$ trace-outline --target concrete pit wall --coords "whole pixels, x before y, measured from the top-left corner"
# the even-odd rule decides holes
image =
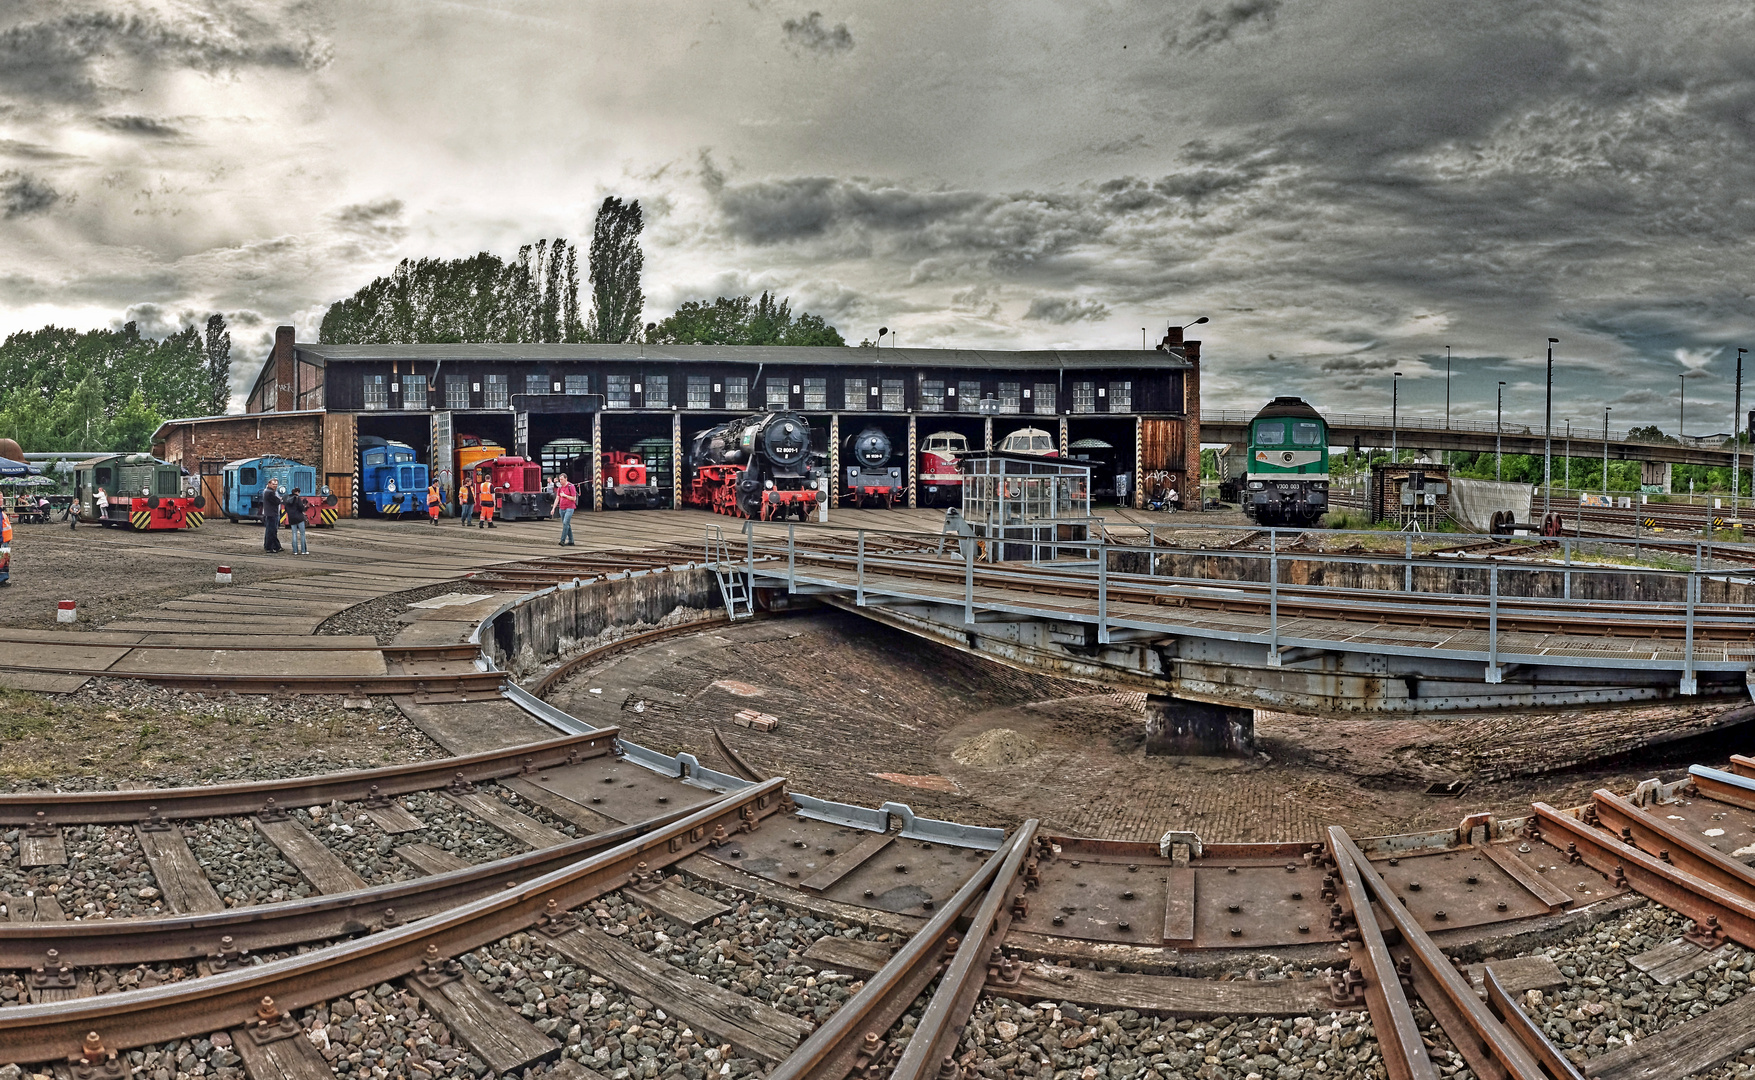
[[[1284,555],[1279,558],[1279,581],[1284,585],[1396,591],[1404,591],[1406,567],[1395,563],[1363,564],[1313,560]],[[1572,573],[1571,596],[1577,600],[1685,602],[1685,578],[1674,573],[1647,573],[1630,571]],[[1269,559],[1220,554],[1171,553],[1156,556],[1155,572],[1158,576],[1223,581],[1268,582]],[[1489,568],[1478,564],[1454,566],[1414,566],[1411,593],[1489,595]],[[1565,594],[1565,568],[1533,569],[1501,564],[1499,571],[1499,594],[1506,597],[1562,598]],[[1717,575],[1702,576],[1700,604],[1755,604],[1755,585]],[[1146,552],[1122,552],[1111,555],[1110,569],[1117,573],[1146,574]]]
[[[501,669],[523,674],[568,653],[661,626],[724,611],[715,574],[703,568],[659,572],[542,590],[523,598],[491,618],[481,629],[481,650]]]

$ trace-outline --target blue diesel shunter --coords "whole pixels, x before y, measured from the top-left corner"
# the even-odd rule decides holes
[[[361,459],[360,479],[362,507],[382,515],[394,517],[406,514],[425,514],[428,467],[417,462],[414,449],[406,443],[363,435],[359,440]]]
[[[271,455],[236,460],[225,465],[222,474],[222,510],[230,521],[260,521],[262,514],[262,494],[270,480],[278,480],[282,497],[286,496],[296,489],[315,502],[322,502],[322,494],[317,491],[316,469],[290,459]]]

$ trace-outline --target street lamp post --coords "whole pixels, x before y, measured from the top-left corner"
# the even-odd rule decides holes
[[[1553,346],[1558,343],[1559,338],[1549,337],[1547,355],[1547,380],[1544,425],[1544,477],[1543,522],[1544,528],[1551,511],[1551,439]]]
[[[1682,443],[1685,437],[1685,405],[1686,373],[1679,375],[1680,385],[1679,419],[1678,426],[1678,443]]]
[[[1499,380],[1498,385],[1496,411],[1495,470],[1495,479],[1499,482],[1502,478],[1502,418],[1503,388],[1507,382]]]
[[[1398,440],[1398,427],[1399,379],[1403,374],[1399,372],[1394,372],[1392,380],[1392,451],[1390,461],[1392,466],[1397,462]]]
[[[1566,418],[1565,469],[1565,478],[1566,490],[1570,491],[1570,418]]]
[[[1737,353],[1732,430],[1733,452],[1733,461],[1731,473],[1731,481],[1733,500],[1732,521],[1740,521],[1740,447],[1743,423],[1740,401],[1742,358],[1748,350],[1739,346]]]
[[[1604,406],[1602,487],[1604,496],[1607,497],[1609,488],[1608,468],[1609,458],[1609,413],[1612,407]]]

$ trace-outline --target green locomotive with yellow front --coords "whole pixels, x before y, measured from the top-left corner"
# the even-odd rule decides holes
[[[1246,516],[1259,525],[1308,527],[1317,523],[1328,509],[1329,465],[1328,426],[1323,416],[1299,397],[1275,397],[1250,422],[1247,466],[1241,499]]]

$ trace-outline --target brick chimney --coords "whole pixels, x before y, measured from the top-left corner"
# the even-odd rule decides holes
[[[294,353],[295,328],[289,325],[277,326],[273,348],[274,378],[277,386],[275,411],[292,411],[297,409],[297,377]]]
[[[1187,490],[1194,493],[1195,499],[1199,499],[1201,422],[1200,371],[1200,340],[1183,341],[1183,352],[1190,365],[1184,374],[1184,407],[1185,458],[1187,473]],[[1171,333],[1180,339],[1181,328],[1173,328]]]

